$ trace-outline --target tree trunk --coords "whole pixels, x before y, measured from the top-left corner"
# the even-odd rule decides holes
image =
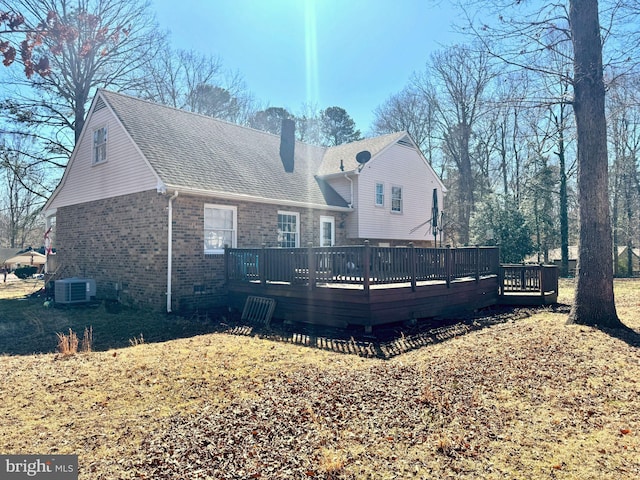
[[[560,131],[558,147],[558,151],[560,174],[559,197],[560,223],[561,253],[561,259],[560,276],[565,278],[569,276],[569,229],[568,206],[566,163],[564,139],[564,125]]]
[[[605,90],[603,78],[602,53],[597,0],[570,0],[570,21],[574,51],[574,109],[577,131],[578,171],[578,191],[580,211],[579,246],[576,289],[573,305],[569,314],[568,323],[614,328],[624,328],[617,315],[614,301],[613,282],[612,241],[608,194],[608,167],[605,107]]]

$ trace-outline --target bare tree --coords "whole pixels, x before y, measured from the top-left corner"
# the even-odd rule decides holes
[[[378,135],[400,131],[408,132],[432,166],[434,162],[434,154],[436,143],[435,130],[436,122],[435,99],[422,82],[422,89],[410,84],[398,93],[392,95],[381,105],[374,110],[373,132]]]
[[[53,16],[57,19],[56,28],[63,28],[74,33],[61,40],[55,35],[43,35],[38,37],[32,50],[48,59],[48,71],[46,75],[26,79],[14,76],[15,93],[12,99],[4,102],[5,112],[14,121],[27,124],[32,127],[42,126],[46,132],[38,132],[48,139],[50,151],[69,155],[83,128],[89,99],[99,87],[121,90],[133,88],[139,83],[138,69],[155,55],[155,45],[159,39],[154,18],[149,9],[149,3],[145,0],[0,0],[0,8],[19,13],[24,19],[24,30],[36,30]]]
[[[296,127],[295,131],[297,140],[314,145],[321,145],[320,122],[320,113],[319,109],[316,105],[305,103],[301,107],[299,112],[295,116]]]
[[[216,56],[201,54],[191,50],[174,50],[167,42],[158,46],[159,54],[143,68],[145,81],[134,91],[147,100],[237,123],[245,123],[253,109],[253,100],[246,88],[244,81],[238,73],[227,72],[224,68],[221,60]]]
[[[14,248],[23,248],[31,241],[39,237],[39,235],[34,235],[34,231],[40,231],[39,219],[38,215],[44,203],[44,198],[35,193],[36,185],[42,184],[44,175],[42,169],[31,164],[30,160],[20,153],[26,147],[18,145],[8,145],[4,142],[0,147],[0,168],[3,180],[3,187],[0,191],[0,209],[4,233],[3,236],[7,246]],[[13,138],[13,142],[20,144],[20,138]]]
[[[431,80],[436,86],[436,109],[439,128],[445,152],[453,161],[457,170],[457,222],[459,229],[459,241],[464,244],[469,243],[469,224],[474,204],[474,173],[472,167],[471,142],[475,126],[483,112],[483,94],[493,75],[489,63],[489,58],[485,53],[476,51],[467,46],[456,46],[432,54],[430,69],[425,70],[428,76],[422,84],[424,92],[428,92],[432,88]]]
[[[610,131],[610,144],[613,155],[612,164],[612,179],[611,184],[612,196],[613,244],[616,260],[614,264],[614,272],[616,276],[633,276],[633,248],[639,244],[638,213],[640,205],[640,187],[638,169],[638,156],[640,152],[640,85],[637,79],[620,78],[611,85],[608,106],[608,123]],[[625,246],[627,250],[626,261],[619,262],[617,256],[618,246]]]
[[[596,325],[611,328],[618,328],[623,326],[616,313],[613,288],[611,221],[608,196],[608,169],[607,136],[605,109],[605,88],[603,76],[602,47],[597,0],[570,0],[569,15],[574,53],[574,100],[573,105],[576,119],[578,159],[578,190],[580,210],[580,245],[578,257],[578,273],[574,302],[568,319],[569,323]]]
[[[576,122],[578,169],[578,194],[580,225],[577,281],[574,300],[568,322],[615,328],[624,327],[616,313],[613,290],[612,243],[608,190],[607,130],[604,106],[605,92],[603,58],[603,45],[606,40],[612,46],[624,41],[624,37],[616,36],[621,2],[605,10],[604,39],[601,35],[600,13],[597,0],[571,0],[567,3],[550,2],[541,6],[512,1],[490,3],[496,24],[486,23],[474,30],[489,51],[508,65],[518,68],[526,68],[539,74],[566,78],[573,87],[572,103]],[[570,72],[558,71],[546,62],[544,53],[551,49],[564,56],[574,65]],[[626,64],[620,49],[611,48],[608,65],[624,64],[626,70],[632,67],[631,63]],[[558,45],[570,43],[571,49],[559,49]],[[489,7],[487,2],[482,2],[482,6]]]

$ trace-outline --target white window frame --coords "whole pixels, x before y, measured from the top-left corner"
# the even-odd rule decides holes
[[[101,125],[93,130],[92,143],[92,164],[96,165],[104,163],[107,161],[107,153],[108,131],[107,125]],[[98,143],[100,131],[104,131],[104,139]]]
[[[375,187],[374,194],[375,198],[374,202],[376,207],[384,207],[384,202],[385,192],[384,183],[380,182],[376,182],[374,189]],[[378,187],[381,187],[381,192],[379,193],[378,191]]]
[[[230,231],[232,232],[232,244],[228,246],[236,249],[237,241],[237,207],[229,205],[209,204],[204,204],[203,214],[203,241],[204,253],[207,255],[215,255],[224,254],[224,246],[221,248],[207,248],[206,243],[207,233],[216,230],[227,230],[225,229],[215,229],[211,226],[207,227],[206,222],[206,216],[204,213],[207,209],[226,210],[232,212],[233,227]]]
[[[280,211],[280,210],[276,213],[278,214],[277,223],[277,241],[278,247],[283,248],[298,248],[300,245],[300,215],[298,212],[286,211]],[[291,216],[295,217],[295,231],[291,232],[285,232],[289,234],[293,233],[295,235],[294,240],[294,246],[284,245],[282,244],[280,228],[280,215],[284,215]]]
[[[321,247],[330,246],[335,246],[335,218],[332,216],[320,216],[320,235],[319,244]],[[330,245],[324,245],[323,242],[325,238],[325,225],[330,223],[331,227],[331,232]]]
[[[391,188],[391,212],[398,214],[403,212],[403,187],[399,185],[393,185]],[[399,208],[395,208],[395,203],[399,203]],[[396,194],[399,192],[399,195]]]

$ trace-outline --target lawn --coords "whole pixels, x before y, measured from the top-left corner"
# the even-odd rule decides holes
[[[484,311],[439,328],[427,323],[412,329],[381,332],[382,341],[330,332],[286,328],[258,329],[237,323],[233,318],[180,318],[123,309],[118,312],[102,305],[64,309],[45,307],[43,297],[9,299],[0,285],[0,351],[2,355],[0,452],[28,454],[79,454],[80,479],[310,478],[379,479],[429,478],[590,479],[640,478],[640,334],[617,335],[586,327],[565,325],[569,306],[541,309],[497,309]],[[627,325],[640,333],[640,281],[616,281],[617,312]],[[77,331],[80,337],[85,327],[93,327],[94,352],[65,356],[55,352],[57,332]],[[573,285],[565,280],[562,284],[560,302],[570,303]]]

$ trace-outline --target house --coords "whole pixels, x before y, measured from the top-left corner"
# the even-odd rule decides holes
[[[96,279],[98,297],[115,298],[125,303],[170,311],[225,304],[224,245],[232,247],[290,247],[362,244],[367,239],[374,245],[433,245],[434,237],[430,220],[434,192],[442,209],[444,186],[407,132],[398,132],[331,148],[314,146],[295,141],[293,122],[283,121],[283,134],[279,136],[101,89],[94,98],[82,132],[61,181],[43,209],[48,228],[52,228],[56,258],[53,278],[82,277]]]
[[[6,261],[18,254],[21,250],[20,248],[0,248],[0,267],[4,267],[4,266],[8,267],[10,266],[9,262]]]
[[[630,248],[627,246],[617,246],[617,256],[616,260],[617,264],[616,273],[619,276],[638,276],[640,273],[640,248]],[[629,260],[631,260],[631,272],[629,272]]]
[[[12,270],[23,267],[36,267],[39,273],[46,261],[46,256],[34,250],[27,250],[4,260],[4,264],[8,265],[9,269]]]

